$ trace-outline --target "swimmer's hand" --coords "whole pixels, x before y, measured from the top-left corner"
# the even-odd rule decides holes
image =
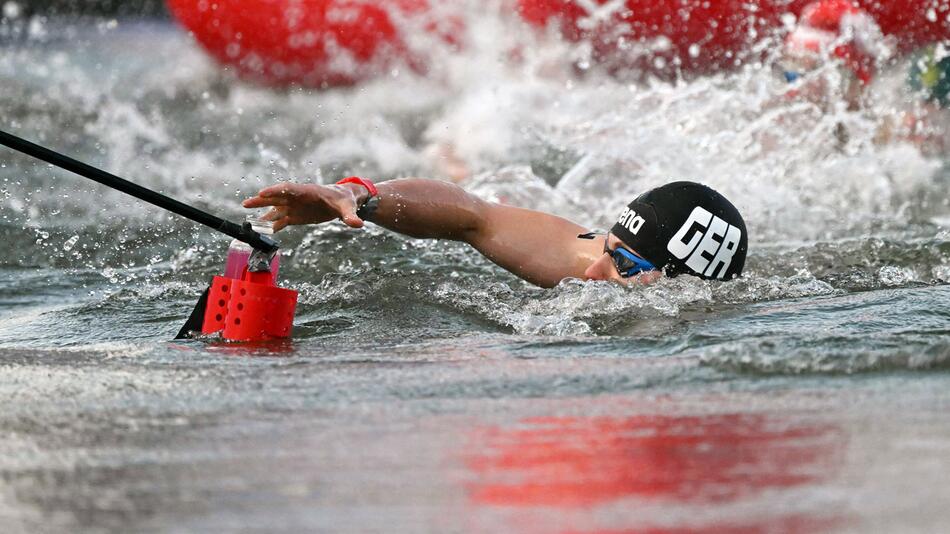
[[[290,225],[318,224],[339,219],[352,228],[361,228],[365,224],[356,214],[360,193],[365,188],[335,185],[330,186],[311,184],[301,184],[286,182],[264,188],[256,196],[243,201],[242,206],[248,208],[273,207],[263,218],[274,222],[274,230],[278,231]]]
[[[578,234],[588,232],[587,228],[555,215],[487,201],[466,191],[457,185],[441,181],[416,178],[401,178],[383,182],[377,185],[379,201],[371,219],[377,226],[417,239],[446,239],[467,243],[497,265],[534,284],[552,288],[565,278],[586,278],[585,272],[592,263],[603,257],[603,242],[577,239]],[[317,224],[340,219],[350,227],[359,228],[365,223],[356,215],[357,207],[368,201],[369,193],[364,186],[349,183],[329,186],[307,184],[280,183],[264,189],[242,204],[248,208],[272,207],[266,218],[275,222],[275,229],[279,230],[289,225]]]

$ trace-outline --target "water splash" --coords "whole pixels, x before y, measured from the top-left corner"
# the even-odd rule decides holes
[[[851,292],[947,283],[950,249],[938,229],[948,210],[946,168],[910,143],[880,144],[880,123],[908,105],[907,95],[898,90],[899,68],[875,86],[870,106],[859,112],[786,99],[768,64],[751,64],[738,72],[685,81],[632,84],[612,78],[592,65],[577,65],[584,46],[549,41],[551,36],[523,31],[517,18],[502,16],[496,3],[462,3],[472,22],[460,35],[461,52],[440,48],[428,77],[395,71],[352,91],[274,91],[240,82],[219,70],[179,31],[161,24],[128,24],[94,29],[49,22],[47,36],[33,38],[0,57],[0,75],[9,89],[0,95],[3,125],[147,185],[234,219],[243,217],[238,201],[264,185],[283,179],[328,183],[351,173],[379,179],[420,173],[454,177],[483,198],[558,213],[593,228],[607,228],[622,206],[641,191],[674,179],[700,180],[722,191],[739,205],[750,227],[752,250],[745,279],[721,285],[677,278],[646,288],[622,289],[603,284],[568,281],[551,292],[536,291],[515,281],[465,246],[408,240],[373,228],[359,234],[335,226],[284,233],[288,276],[303,288],[302,302],[312,314],[351,320],[374,296],[409,291],[416,306],[442,306],[452,314],[525,335],[596,335],[609,334],[665,331],[696,311],[788,299],[834,297]],[[0,235],[13,240],[27,227],[33,248],[0,260],[12,268],[37,267],[97,273],[99,284],[119,285],[128,291],[214,274],[225,245],[208,232],[21,157],[12,157],[0,170]],[[154,304],[179,297],[145,292],[139,296]],[[107,303],[113,294],[100,287],[94,302]]]

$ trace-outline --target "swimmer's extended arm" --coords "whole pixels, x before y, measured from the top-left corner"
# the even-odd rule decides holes
[[[570,277],[583,278],[585,268],[600,256],[602,244],[576,238],[587,229],[555,215],[485,201],[452,184],[439,181],[413,178],[390,181],[378,184],[380,202],[372,218],[373,222],[394,231],[417,238],[449,239],[469,243],[492,261],[531,283],[546,287],[557,285],[562,279]],[[274,210],[268,214],[278,230],[292,224],[314,224],[339,219],[353,228],[363,227],[363,222],[356,214],[356,208],[364,202],[368,194],[364,187],[353,184],[331,186],[292,184],[276,184],[261,191],[257,196],[244,202],[244,207],[274,206]]]

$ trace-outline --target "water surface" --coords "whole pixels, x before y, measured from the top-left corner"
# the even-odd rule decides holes
[[[950,521],[942,475],[950,466],[950,213],[945,160],[905,143],[874,144],[875,121],[907,104],[904,96],[883,82],[871,110],[855,114],[775,101],[776,89],[768,67],[676,84],[631,85],[591,72],[581,77],[548,68],[566,50],[527,48],[519,65],[498,60],[512,43],[509,23],[483,16],[468,51],[425,79],[400,71],[356,90],[277,92],[244,84],[217,70],[180,31],[165,23],[48,21],[5,33],[0,61],[0,125],[237,221],[240,199],[281,178],[330,182],[351,173],[382,179],[443,172],[434,144],[452,145],[473,171],[464,185],[486,198],[557,212],[595,228],[605,228],[631,196],[674,178],[703,181],[735,199],[753,235],[746,277],[725,285],[680,277],[637,289],[569,280],[551,291],[528,286],[457,243],[411,240],[372,227],[360,232],[335,225],[284,232],[283,283],[302,292],[294,338],[286,343],[240,346],[211,341],[171,342],[206,281],[222,267],[228,240],[64,172],[7,152],[0,159],[0,239],[9,244],[0,260],[0,519],[6,532],[43,531],[682,532],[934,532]],[[838,123],[847,126],[850,139],[842,145]]]

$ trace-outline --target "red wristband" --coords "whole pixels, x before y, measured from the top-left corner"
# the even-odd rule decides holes
[[[342,179],[335,184],[340,185],[347,184],[351,183],[360,185],[367,189],[370,195],[369,199],[378,196],[378,190],[374,184],[369,180],[354,176],[353,176]]]

